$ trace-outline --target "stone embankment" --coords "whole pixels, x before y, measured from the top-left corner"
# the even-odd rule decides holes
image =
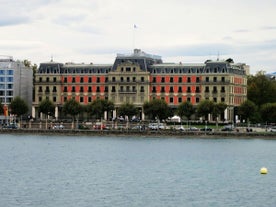
[[[276,132],[236,132],[238,131],[230,132],[217,131],[213,132],[191,131],[164,130],[141,130],[143,131],[135,130],[78,130],[62,129],[58,130],[48,129],[49,130],[43,129],[0,129],[0,134],[24,134],[43,135],[47,135],[64,136],[69,135],[78,136],[76,135],[83,136],[118,136],[116,135],[123,136],[150,136],[148,137],[154,136],[177,137],[190,138],[188,137],[195,138],[267,138],[276,139]]]

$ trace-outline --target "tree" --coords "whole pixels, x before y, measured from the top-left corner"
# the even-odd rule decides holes
[[[276,102],[276,95],[275,97],[276,91],[276,81],[272,80],[271,80],[265,76],[263,71],[259,71],[255,76],[249,76],[248,79],[247,83],[248,87],[247,94],[248,99],[252,101],[259,107],[264,104],[267,103],[272,103]]]
[[[267,104],[263,104],[260,109],[260,113],[263,120],[263,121],[271,123],[275,123],[276,121],[276,103],[265,103]]]
[[[204,116],[205,120],[208,120],[208,114],[212,114],[214,107],[214,102],[209,100],[202,100],[198,105],[196,109],[196,111],[199,117],[200,116]]]
[[[150,119],[153,120],[156,118],[160,120],[166,119],[167,117],[171,115],[171,112],[167,103],[162,99],[154,99],[152,100],[144,103],[143,107],[145,115],[149,116]]]
[[[46,127],[47,129],[47,125],[48,115],[54,116],[52,115],[54,115],[55,107],[54,103],[48,99],[43,99],[45,100],[41,101],[38,107],[40,112],[46,115]]]
[[[98,119],[103,117],[103,115],[105,111],[110,112],[108,111],[114,110],[114,103],[110,101],[103,99],[97,99],[92,102],[92,103],[87,106],[87,110],[91,115],[95,115]]]
[[[179,105],[177,109],[177,113],[182,119],[184,115],[187,119],[188,120],[190,120],[191,116],[195,113],[195,109],[192,104],[191,102],[187,101],[188,102],[184,102]]]
[[[16,114],[19,118],[20,116],[20,123],[21,121],[21,116],[27,113],[29,109],[28,110],[28,106],[27,104],[24,100],[17,96],[13,100],[10,104],[11,112],[12,114]]]
[[[221,102],[220,103],[216,103],[213,105],[213,109],[212,114],[213,118],[216,118],[217,121],[217,119],[220,115],[224,113],[224,112],[227,107],[227,105],[225,103]]]
[[[118,115],[121,116],[127,116],[128,118],[129,121],[129,117],[132,116],[136,115],[138,114],[138,110],[133,104],[129,103],[125,103],[121,105],[118,109]]]
[[[76,116],[80,113],[82,108],[79,102],[78,103],[75,99],[71,98],[71,99],[66,101],[63,106],[63,109],[62,109],[65,114],[67,114],[71,115],[73,119],[72,124],[72,128],[74,125],[74,121]]]
[[[247,122],[248,124],[250,120],[253,120],[256,115],[257,111],[257,107],[255,103],[249,100],[247,100],[241,104],[238,108],[238,115],[242,116],[241,117],[241,119],[247,120]]]

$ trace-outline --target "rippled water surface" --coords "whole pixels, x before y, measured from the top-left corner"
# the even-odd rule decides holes
[[[38,207],[42,206],[57,207],[84,207],[88,206],[99,207],[169,207],[188,206],[186,207],[209,206],[214,207],[229,206],[238,207],[242,206],[258,207],[262,206],[271,207],[276,206],[276,140],[248,139],[187,139],[165,138],[127,137],[90,137],[58,136],[0,135],[0,206],[6,207],[25,206]],[[268,167],[268,175],[262,175],[258,172],[262,166]]]

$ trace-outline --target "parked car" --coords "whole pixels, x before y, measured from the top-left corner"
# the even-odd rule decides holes
[[[104,130],[108,128],[103,124],[95,124],[93,127],[93,129],[99,130],[103,129],[101,130]]]
[[[222,131],[233,131],[234,129],[233,125],[228,125],[224,126],[221,130]]]
[[[208,127],[204,127],[206,128],[201,128],[200,131],[213,131],[213,129]]]
[[[165,127],[163,123],[150,123],[148,127],[149,129],[154,130],[161,129],[165,129]]]
[[[185,128],[182,126],[179,126],[175,127],[176,130],[185,131]]]
[[[11,129],[17,129],[18,127],[16,123],[10,123],[8,124],[4,124],[2,128]]]
[[[59,125],[55,125],[54,124],[53,129],[64,129],[65,127],[61,124]]]
[[[272,129],[271,127],[269,131],[272,132],[276,132],[276,127],[272,127]]]
[[[196,127],[191,127],[190,126],[189,131],[198,131],[200,130]]]

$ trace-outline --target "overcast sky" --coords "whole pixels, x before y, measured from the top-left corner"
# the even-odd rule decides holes
[[[270,0],[165,0],[51,0],[0,0],[1,4],[0,11],[0,55],[10,55],[19,60],[27,59],[36,64],[49,61],[52,57],[57,62],[95,63],[96,64],[113,63],[117,53],[132,53],[134,48],[139,48],[148,53],[162,56],[163,62],[203,63],[206,59],[222,59],[233,58],[235,62],[241,62],[250,65],[252,74],[262,69],[268,73],[276,71],[276,0]]]

